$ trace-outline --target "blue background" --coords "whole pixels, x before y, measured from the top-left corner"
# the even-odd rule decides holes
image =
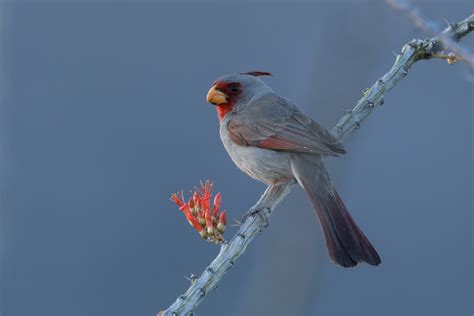
[[[213,179],[231,218],[237,218],[256,201],[265,188],[240,172],[231,162],[218,138],[218,124],[214,108],[205,102],[205,95],[213,79],[225,73],[253,70],[271,71],[275,76],[264,80],[279,93],[296,102],[304,112],[329,128],[363,95],[361,91],[377,80],[393,64],[394,55],[410,39],[428,37],[408,20],[381,1],[289,2],[214,2],[8,1],[0,4],[0,57],[1,63],[0,106],[0,314],[5,315],[152,315],[165,308],[189,286],[184,275],[199,274],[217,253],[219,248],[202,241],[168,199],[171,192],[191,189],[201,179]],[[385,103],[344,143],[348,154],[328,161],[333,179],[348,208],[381,255],[383,264],[376,268],[365,265],[346,270],[330,263],[318,222],[303,191],[297,188],[274,214],[269,228],[253,244],[196,312],[207,315],[472,315],[473,281],[473,133],[474,75],[464,63],[450,65],[440,60],[418,62],[404,81],[386,96]],[[416,2],[424,14],[438,21],[458,21],[473,13],[473,1],[444,1]],[[463,42],[473,52],[474,33]]]

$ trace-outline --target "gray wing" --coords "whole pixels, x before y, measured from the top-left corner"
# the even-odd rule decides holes
[[[227,124],[227,128],[231,139],[237,144],[243,146],[252,146],[280,151],[287,151],[331,155],[337,156],[345,153],[343,146],[330,132],[299,111],[297,107],[285,99],[276,95],[266,96],[252,102],[235,113],[230,119]]]

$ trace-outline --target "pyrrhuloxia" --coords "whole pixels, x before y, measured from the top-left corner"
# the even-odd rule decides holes
[[[220,137],[233,162],[244,172],[250,176],[269,185],[274,185],[295,181],[306,191],[317,214],[323,230],[330,256],[334,262],[344,267],[351,267],[360,262],[365,262],[371,265],[379,265],[381,261],[376,251],[362,231],[354,221],[331,182],[323,158],[328,155],[337,156],[345,153],[343,146],[331,133],[303,113],[291,102],[275,93],[259,76],[271,74],[263,72],[250,72],[238,74],[229,74],[219,78],[212,85],[207,95],[207,101],[215,105],[220,123]]]

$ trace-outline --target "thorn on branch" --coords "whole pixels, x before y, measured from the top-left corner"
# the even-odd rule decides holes
[[[214,270],[210,267],[209,267],[205,270],[208,272],[212,274],[214,274]]]
[[[179,296],[180,299],[184,301],[186,298],[187,297],[183,294]]]
[[[445,31],[449,32],[453,30],[457,27],[457,23],[456,22],[452,23],[447,20],[448,19],[443,18],[443,19],[447,26],[447,30]]]
[[[369,101],[368,100],[367,105],[371,108],[375,107],[375,103],[371,101]]]
[[[195,282],[198,278],[199,277],[193,274],[192,273],[190,277],[185,276],[185,279],[191,282],[191,284],[194,284]]]
[[[233,262],[235,261],[231,260],[229,261],[229,265],[226,269],[226,271],[233,267],[235,263]]]
[[[381,77],[380,80],[379,78],[377,82],[380,84],[384,84],[385,83],[383,79]]]
[[[240,233],[238,235],[241,239],[245,239],[246,237],[244,234]]]
[[[360,129],[361,125],[360,121],[356,121],[355,124],[355,129]]]
[[[452,25],[446,18],[442,18],[445,23],[447,28],[451,28],[452,26]]]
[[[199,288],[200,296],[201,298],[205,296],[206,294],[206,293],[203,288]]]
[[[416,39],[412,39],[408,44],[409,46],[413,48],[417,48],[418,47],[418,43]]]

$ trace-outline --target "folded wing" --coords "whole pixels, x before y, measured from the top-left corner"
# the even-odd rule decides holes
[[[275,95],[263,97],[251,103],[237,112],[227,123],[227,127],[231,140],[240,146],[252,146],[280,151],[286,151],[310,153],[337,156],[345,153],[343,146],[330,132],[299,111],[297,107],[285,99]]]

